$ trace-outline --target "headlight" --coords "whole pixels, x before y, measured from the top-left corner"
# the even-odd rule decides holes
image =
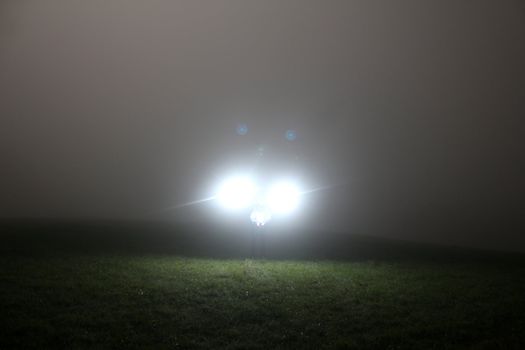
[[[246,208],[254,204],[257,193],[257,187],[251,178],[247,177],[234,177],[228,179],[222,183],[218,190],[216,197],[220,204],[227,209],[238,210]]]
[[[266,204],[268,205],[272,212],[277,213],[283,214],[292,212],[298,205],[300,200],[300,192],[298,188],[295,184],[288,182],[280,182],[271,186],[267,194],[266,200]]]

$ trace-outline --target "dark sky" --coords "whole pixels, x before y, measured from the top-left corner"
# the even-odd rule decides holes
[[[519,0],[497,1],[380,1],[238,0],[224,1],[62,0],[0,1],[0,216],[5,217],[94,217],[127,218],[203,217],[210,207],[188,208],[158,214],[163,208],[207,196],[211,185],[231,168],[243,167],[255,157],[258,147],[264,146],[266,165],[277,173],[289,164],[307,186],[343,185],[310,195],[299,223],[307,227],[432,241],[525,249],[525,2]],[[247,123],[249,134],[240,137],[234,130],[238,123]],[[296,130],[298,138],[292,142],[283,139],[286,129]]]

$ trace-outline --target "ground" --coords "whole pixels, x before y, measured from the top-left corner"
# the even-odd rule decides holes
[[[312,259],[284,260],[191,258],[167,254],[102,254],[80,253],[33,254],[8,252],[0,256],[0,348],[55,348],[80,349],[84,348],[281,349],[517,349],[525,348],[525,265],[514,261],[389,261],[385,260],[337,261]]]

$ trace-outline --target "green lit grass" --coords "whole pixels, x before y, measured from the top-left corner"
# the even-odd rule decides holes
[[[133,256],[129,255],[28,257],[5,255],[0,257],[0,308],[2,315],[0,323],[0,348],[182,348],[269,349],[273,348],[426,349],[471,348],[477,349],[518,348],[525,346],[525,268],[518,265],[454,263],[337,262],[191,259],[171,256]]]

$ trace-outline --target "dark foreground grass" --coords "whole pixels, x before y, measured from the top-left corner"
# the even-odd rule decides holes
[[[172,256],[92,255],[71,255],[30,257],[6,254],[0,257],[0,348],[181,348],[270,349],[277,348],[392,349],[509,349],[525,348],[525,269],[522,265],[466,263],[338,262],[192,259]]]

